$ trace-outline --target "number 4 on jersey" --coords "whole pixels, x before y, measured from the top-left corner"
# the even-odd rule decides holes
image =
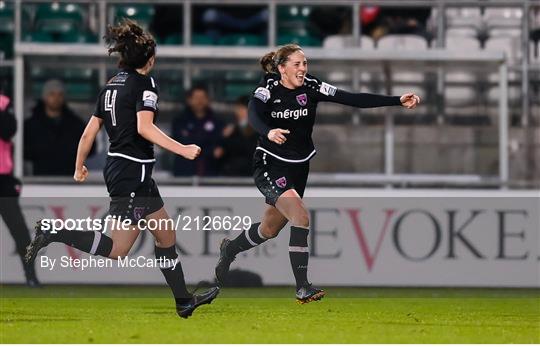
[[[111,90],[107,90],[105,96],[105,103],[104,107],[105,111],[110,111],[112,123],[112,126],[116,126],[115,104],[117,94],[117,90],[113,90],[112,93],[112,97],[111,94]]]

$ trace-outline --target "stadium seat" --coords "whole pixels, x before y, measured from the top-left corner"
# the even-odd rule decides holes
[[[473,29],[451,29],[453,30],[448,30],[445,41],[445,48],[449,50],[455,51],[459,51],[474,52],[480,50],[480,41],[476,37],[476,31]]]
[[[226,35],[219,39],[218,45],[239,46],[261,46],[265,44],[264,38],[258,35],[246,34],[233,34],[229,35]]]
[[[191,44],[194,45],[214,45],[215,43],[213,38],[212,37],[201,34],[193,34],[191,38]]]
[[[14,14],[13,7],[8,5],[4,2],[0,2],[0,33],[11,34],[14,32]]]
[[[54,42],[53,36],[51,34],[44,32],[29,32],[24,35],[24,41],[38,42],[42,42],[47,43]]]
[[[490,38],[486,41],[485,50],[501,51],[504,52],[508,60],[509,64],[513,64],[517,63],[521,55],[519,54],[521,50],[520,46],[520,42],[518,38],[508,37],[499,37],[495,36]]]
[[[518,8],[486,8],[484,13],[484,17],[489,27],[515,27],[520,28],[521,24],[523,13],[522,9]]]
[[[309,30],[308,26],[309,26],[308,20],[312,9],[311,6],[304,6],[296,5],[288,6],[284,5],[277,7],[277,28],[278,36],[283,35],[304,35],[308,34]]]
[[[132,4],[128,5],[123,5],[115,6],[115,22],[119,22],[122,18],[127,18],[137,22],[139,24],[146,30],[149,28],[152,21],[155,13],[155,9],[152,5],[138,4]]]
[[[226,101],[234,101],[241,96],[249,95],[253,92],[255,84],[251,83],[234,83],[230,84],[225,84],[224,97]]]
[[[182,45],[183,43],[183,36],[180,34],[173,34],[166,37],[163,42],[164,45]]]
[[[421,36],[408,34],[404,35],[396,35],[392,34],[384,36],[377,41],[376,45],[377,49],[394,50],[398,51],[405,50],[425,50],[428,48],[428,44],[425,38]]]
[[[303,35],[305,36],[299,35],[286,34],[284,35],[279,35],[277,38],[277,44],[280,45],[284,45],[289,43],[293,43],[297,44],[301,46],[321,46],[321,40],[316,37],[308,35]]]
[[[466,27],[477,27],[482,21],[482,15],[479,7],[465,7],[457,8],[451,7],[446,10],[446,15],[448,26],[449,28]]]
[[[34,27],[36,32],[43,32],[51,34],[61,34],[73,31],[83,30],[83,16],[82,11],[79,5],[54,2],[50,4],[42,4],[38,6],[36,14]]]
[[[89,33],[80,32],[76,31],[69,31],[71,32],[64,33],[58,36],[57,41],[56,39],[57,42],[70,43],[82,43],[97,42],[97,38],[91,34]]]
[[[59,79],[63,81],[66,89],[66,95],[68,100],[77,101],[86,101],[93,100],[99,90],[97,75],[95,70],[83,68],[70,68],[61,70],[55,69],[49,69],[38,67],[32,67],[30,73],[32,84],[32,92],[35,98],[40,97],[43,86],[46,81],[50,79]]]
[[[337,49],[342,48],[353,47],[357,47],[353,35],[329,35],[324,39],[322,44],[323,48]],[[374,48],[374,42],[372,38],[368,36],[362,35],[360,38],[360,48],[370,50]]]

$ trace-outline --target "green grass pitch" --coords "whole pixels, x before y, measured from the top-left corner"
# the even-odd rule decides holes
[[[214,302],[197,310],[191,318],[184,320],[177,317],[167,287],[115,286],[47,286],[41,289],[31,289],[20,286],[2,285],[0,289],[0,343],[540,343],[540,289],[459,289],[413,288],[401,289],[379,288],[327,288],[327,296],[323,301],[300,305],[294,301],[294,289],[285,287],[241,289],[225,288]]]

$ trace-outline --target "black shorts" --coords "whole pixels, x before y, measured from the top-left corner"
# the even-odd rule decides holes
[[[291,163],[280,160],[258,149],[254,154],[254,179],[257,187],[266,198],[266,203],[270,205],[275,206],[278,198],[286,191],[290,189],[295,189],[298,194],[303,197],[307,181],[309,170],[309,161],[298,163]]]
[[[22,185],[21,181],[12,175],[0,175],[0,198],[5,197],[13,198],[14,197],[19,197],[20,195]]]
[[[151,178],[154,163],[141,163],[118,157],[108,157],[103,173],[109,195],[111,199],[109,211],[110,215],[122,218],[121,220],[130,219],[132,224],[136,224],[139,219],[143,219],[148,215],[161,209],[164,204],[155,181]]]

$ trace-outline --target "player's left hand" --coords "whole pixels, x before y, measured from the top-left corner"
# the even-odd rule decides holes
[[[85,181],[88,176],[88,169],[83,164],[82,168],[78,169],[76,169],[73,177],[75,181],[81,183]]]
[[[420,102],[420,97],[412,93],[406,93],[400,97],[400,101],[402,105],[403,106],[409,109],[412,109],[416,107]]]

